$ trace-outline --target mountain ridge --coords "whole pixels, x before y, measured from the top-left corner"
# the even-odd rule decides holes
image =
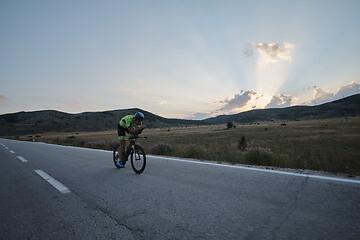
[[[302,120],[323,119],[343,117],[350,117],[354,115],[359,115],[360,109],[360,94],[357,94],[330,102],[314,106],[294,106],[283,108],[273,108],[252,110],[245,112],[229,115],[224,115],[211,118],[205,120],[209,123],[220,122],[228,122],[232,121],[239,122],[250,122],[259,121],[263,122],[276,120],[277,121],[285,120],[290,121]]]
[[[138,108],[111,110],[100,112],[87,112],[71,114],[54,110],[44,110],[28,112],[19,112],[0,115],[0,136],[44,133],[45,132],[77,132],[100,131],[116,129],[116,124],[123,115],[132,114],[138,111],[142,111],[145,115],[146,119],[145,123],[148,127],[155,128],[181,126],[190,126],[216,124],[223,124],[229,122],[242,123],[263,122],[286,121],[293,121],[323,119],[345,117],[351,117],[360,115],[360,94],[356,94],[339,100],[315,106],[295,106],[283,108],[278,108],[260,109],[229,115],[221,115],[216,117],[200,120],[171,119],[162,117]]]

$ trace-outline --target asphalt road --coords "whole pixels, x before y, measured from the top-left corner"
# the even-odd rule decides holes
[[[125,169],[116,169],[112,162],[112,152],[58,146],[40,143],[13,141],[0,138],[0,239],[338,239],[360,239],[360,181],[345,182],[334,179],[319,179],[311,176],[289,175],[276,172],[264,172],[213,164],[208,165],[203,162],[181,161],[148,156],[148,163],[144,173],[140,175],[134,173],[129,163]]]

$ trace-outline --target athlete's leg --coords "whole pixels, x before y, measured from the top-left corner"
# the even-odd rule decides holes
[[[119,145],[120,145],[118,150],[120,162],[123,163],[121,162],[125,159],[123,159],[123,155],[125,150],[125,140],[119,140]]]
[[[126,130],[122,127],[119,125],[117,126],[118,134],[119,146],[118,150],[120,163],[123,163],[121,162],[125,159],[123,159],[123,155],[125,150],[125,135]]]

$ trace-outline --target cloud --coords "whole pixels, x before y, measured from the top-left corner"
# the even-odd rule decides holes
[[[328,102],[340,99],[349,96],[360,93],[360,84],[359,84],[354,81],[350,83],[339,88],[336,93],[328,92],[325,91],[315,86],[313,87],[315,95],[314,94],[314,99],[304,104],[315,105],[322,104]]]
[[[221,101],[217,101],[212,103],[213,104],[220,104],[223,106],[222,107],[210,112],[202,113],[196,113],[191,116],[190,119],[196,119],[196,120],[209,118],[212,117],[219,116],[217,115],[230,114],[237,113],[241,111],[241,108],[245,107],[251,101],[253,96],[257,96],[257,93],[252,90],[244,91],[243,89],[239,94],[235,94],[234,97],[230,98],[228,97]]]
[[[252,96],[256,95],[256,92],[255,92],[251,90],[249,91],[242,91],[241,94],[234,94],[236,95],[232,98],[227,98],[223,101],[219,102],[226,104],[221,108],[218,110],[220,111],[232,111],[239,108],[246,106],[249,101],[251,100]]]
[[[282,94],[278,94],[274,96],[273,96],[270,102],[265,108],[271,108],[284,107],[288,107],[292,105],[293,98],[292,96],[281,93]]]
[[[273,96],[262,95],[252,90],[245,91],[243,89],[239,94],[235,94],[234,97],[230,98],[228,97],[221,101],[213,102],[213,104],[221,104],[222,106],[213,111],[205,113],[196,113],[191,116],[190,119],[204,119],[224,114],[229,114],[238,113],[242,111],[253,109],[270,108],[289,107],[300,103],[295,103],[299,98],[283,93],[277,94]],[[322,89],[317,86],[313,86],[303,89],[303,91],[308,90],[314,90],[314,98],[307,101],[299,104],[301,105],[315,105],[321,104],[341,98],[360,93],[360,85],[354,81],[346,85],[340,87],[336,93],[326,91]]]
[[[285,42],[283,44],[275,43],[276,42],[270,43],[259,43],[251,42],[250,45],[254,47],[261,56],[260,61],[261,64],[274,63],[278,62],[280,60],[292,61],[291,51],[294,47],[295,45],[291,43]],[[248,54],[248,50],[246,50],[245,55],[250,56],[252,56]]]
[[[160,100],[155,102],[157,103],[155,104],[160,105],[164,105],[168,103],[169,102],[165,101]]]
[[[334,98],[337,99],[338,99],[360,93],[360,84],[359,84],[354,81],[347,85],[340,87]]]
[[[334,99],[334,93],[328,92],[325,91],[319,88],[314,88],[315,94],[315,98],[308,103],[311,105],[316,105],[328,102]]]

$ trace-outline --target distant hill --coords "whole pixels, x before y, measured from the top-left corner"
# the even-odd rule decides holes
[[[201,124],[199,121],[191,120],[172,119],[164,118],[143,110],[134,108],[134,109],[117,110],[100,112],[87,112],[76,114],[72,114],[51,110],[28,112],[22,112],[0,115],[0,136],[30,134],[49,132],[86,132],[91,131],[116,130],[116,125],[122,116],[136,113],[136,112],[140,111],[144,113],[146,117],[146,126],[154,128],[157,127],[182,126],[196,125]]]
[[[27,134],[35,134],[47,132],[81,132],[92,131],[115,130],[117,123],[122,116],[129,114],[133,114],[138,111],[142,111],[146,117],[146,126],[154,128],[163,127],[186,126],[216,124],[223,124],[229,122],[242,123],[261,122],[284,121],[289,121],[345,117],[360,116],[360,94],[352,96],[329,103],[316,106],[296,106],[292,107],[254,110],[232,115],[224,115],[202,120],[193,120],[171,119],[165,118],[140,109],[131,109],[97,112],[87,112],[76,114],[72,114],[51,110],[28,112],[22,112],[0,115],[0,136],[18,135]]]
[[[323,104],[315,106],[296,106],[284,108],[276,108],[253,110],[236,114],[230,115],[223,115],[207,119],[203,121],[209,124],[216,124],[230,122],[244,123],[259,122],[288,121],[306,120],[319,119],[324,119],[345,117],[360,116],[360,94],[356,94],[345,98],[328,103]]]

